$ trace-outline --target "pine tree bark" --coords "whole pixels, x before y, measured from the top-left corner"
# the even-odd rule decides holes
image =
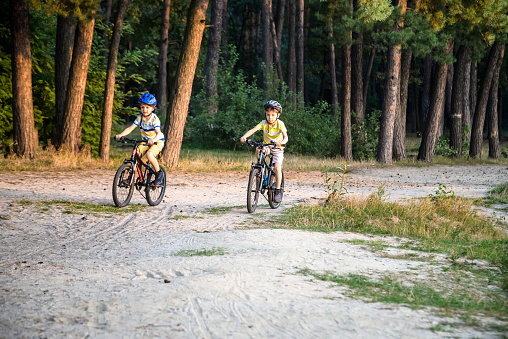
[[[471,139],[469,155],[473,158],[477,158],[481,157],[482,149],[484,124],[485,120],[487,103],[494,73],[498,59],[500,57],[503,44],[497,40],[491,48],[489,55],[487,66],[483,74],[482,80],[480,85],[480,89],[476,104],[471,135]]]
[[[424,129],[417,159],[421,161],[432,161],[435,154],[435,148],[439,134],[440,121],[444,112],[446,82],[449,65],[448,64],[440,63],[437,67],[435,74],[434,86],[433,87],[429,110]],[[453,49],[453,41],[449,40],[446,53],[451,53]]]
[[[505,44],[502,42],[502,48],[499,56],[494,75],[490,91],[489,100],[490,111],[488,115],[488,126],[489,154],[489,158],[499,159],[500,155],[499,122],[499,112],[498,108],[499,98],[499,82],[500,72],[504,57],[505,48]]]
[[[412,55],[411,51],[403,51],[401,58],[401,68],[399,96],[399,100],[397,104],[397,113],[394,128],[393,158],[393,160],[398,161],[402,160],[406,158],[406,118],[408,95],[409,79]]]
[[[304,94],[304,86],[305,82],[304,69],[304,50],[305,46],[304,41],[304,10],[305,12],[304,0],[296,0],[296,91],[303,96]]]
[[[158,81],[158,89],[157,93],[158,107],[161,115],[165,115],[167,112],[168,76],[167,66],[169,39],[170,20],[171,4],[171,0],[163,0],[162,21],[160,35],[160,39],[158,61],[157,77]]]
[[[167,139],[162,155],[162,160],[171,168],[175,168],[178,164],[183,138],[183,133],[188,112],[188,108],[192,91],[192,87],[195,73],[200,51],[201,43],[206,22],[206,13],[208,5],[208,0],[192,0],[189,9],[186,28],[179,62],[175,76],[175,82],[171,89],[169,110],[164,130]]]
[[[385,82],[386,80],[381,120],[378,148],[376,158],[378,162],[385,163],[391,163],[393,154],[393,149],[394,131],[395,119],[397,115],[397,110],[400,93],[400,79],[401,57],[401,46],[399,45],[389,47],[388,52]]]
[[[462,137],[462,126],[465,114],[464,105],[465,82],[466,68],[468,61],[468,48],[465,46],[460,46],[458,52],[456,65],[453,80],[450,117],[451,124],[450,129],[450,147],[457,150],[456,158],[460,158],[462,155],[462,146],[463,142]]]
[[[70,152],[75,153],[79,151],[81,146],[81,119],[86,85],[87,75],[90,58],[92,41],[94,30],[95,19],[89,19],[88,21],[80,21],[77,28],[69,77],[64,113],[64,119],[62,133],[62,141],[60,147]],[[94,11],[89,15],[93,18]]]
[[[33,103],[32,90],[32,62],[30,41],[29,12],[28,3],[24,0],[10,0],[11,12],[11,23],[12,57],[11,61],[12,69],[12,89],[13,101],[12,105],[13,125],[13,149],[15,154],[20,157],[34,159],[38,146],[38,137],[35,129]]]
[[[364,115],[363,78],[363,33],[359,31],[353,31],[352,35],[354,43],[352,46],[352,83],[352,111],[354,111],[356,118],[354,123],[361,123],[364,119]],[[353,11],[357,12],[359,8],[358,0],[353,0]]]
[[[120,0],[119,3],[113,30],[112,39],[108,59],[108,64],[106,72],[105,93],[102,116],[101,135],[99,151],[99,155],[104,162],[109,161],[110,142],[112,123],[113,110],[116,76],[116,71],[118,60],[119,47],[121,38],[124,18],[128,8],[130,0]]]
[[[272,88],[271,84],[273,67],[273,42],[271,30],[272,4],[272,0],[262,0],[262,15],[263,49],[263,61],[265,65],[264,75],[263,80],[264,90],[267,91]]]
[[[341,156],[347,161],[353,161],[352,150],[352,142],[351,119],[351,45],[346,45],[343,47],[342,58],[342,99],[341,130]]]
[[[54,125],[52,133],[52,142],[57,148],[62,143],[61,132],[63,129],[64,114],[68,83],[74,43],[77,25],[77,21],[75,17],[72,16],[66,17],[59,15],[57,17],[56,43],[55,52],[55,104],[56,108],[55,113]]]
[[[328,46],[329,54],[328,63],[329,61],[330,77],[330,81],[331,79],[330,85],[332,100],[332,116],[337,119],[338,115],[338,110],[339,104],[337,82],[336,69],[336,65],[335,61],[336,57],[335,49],[335,45],[333,42],[333,18],[331,15],[327,24],[328,26],[328,35],[330,42]]]
[[[286,81],[288,86],[288,90],[293,93],[297,93],[296,84],[296,7],[295,0],[288,0],[288,59]],[[296,98],[293,95],[292,98]]]
[[[207,54],[205,64],[205,76],[206,82],[205,89],[208,102],[208,114],[213,115],[217,112],[218,106],[218,93],[217,76],[219,64],[222,29],[222,25],[224,8],[227,8],[227,0],[213,0],[211,11],[211,25],[208,42]]]

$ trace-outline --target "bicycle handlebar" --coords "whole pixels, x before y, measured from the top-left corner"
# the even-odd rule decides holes
[[[123,136],[117,141],[124,143],[130,142],[131,143],[139,143],[146,142],[149,140],[147,139],[138,140],[136,139],[131,139],[124,136]],[[154,142],[154,144],[157,144],[157,142]]]
[[[271,146],[276,146],[276,143],[274,142],[267,143],[261,142],[256,142],[250,139],[247,139],[246,142],[247,145],[252,146],[260,147]],[[281,148],[283,146],[286,146],[286,144],[281,144]]]

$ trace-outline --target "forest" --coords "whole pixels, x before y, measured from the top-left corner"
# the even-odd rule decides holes
[[[0,3],[0,145],[3,155],[34,159],[42,148],[79,154],[84,151],[108,162],[113,136],[133,121],[138,112],[137,97],[146,92],[154,93],[158,102],[156,113],[161,119],[166,140],[161,160],[170,168],[177,166],[182,146],[199,148],[234,149],[237,145],[236,139],[264,118],[263,102],[277,99],[283,106],[281,118],[288,128],[289,152],[327,157],[340,157],[348,161],[370,159],[384,164],[408,158],[406,141],[408,136],[419,138],[416,160],[431,162],[436,154],[459,158],[508,158],[508,149],[502,147],[508,131],[507,85],[508,73],[504,56],[508,30],[508,0],[155,0],[12,0]]]

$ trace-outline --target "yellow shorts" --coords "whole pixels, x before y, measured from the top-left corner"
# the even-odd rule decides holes
[[[156,142],[158,143],[151,146],[147,145],[141,145],[143,144],[138,145],[138,151],[141,155],[143,160],[146,160],[146,152],[149,151],[155,156],[153,157],[157,157],[162,150],[164,146],[164,142],[162,141],[158,141]]]

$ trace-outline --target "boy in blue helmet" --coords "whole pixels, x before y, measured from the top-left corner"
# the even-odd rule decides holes
[[[115,140],[120,140],[120,138],[129,134],[136,128],[139,127],[140,129],[141,136],[147,140],[147,145],[139,145],[138,150],[142,156],[143,161],[149,161],[153,167],[157,174],[154,184],[158,184],[162,182],[164,172],[160,170],[159,164],[156,157],[162,150],[164,146],[164,136],[161,130],[161,124],[159,119],[154,112],[157,102],[155,96],[149,93],[145,93],[138,99],[140,106],[141,113],[135,120],[132,125],[128,127],[121,133],[115,136]]]
[[[277,147],[265,150],[266,154],[272,154],[273,157],[274,169],[276,176],[276,188],[274,197],[274,201],[279,204],[282,200],[282,192],[280,188],[282,180],[282,165],[284,157],[284,151],[282,145],[287,143],[288,139],[287,130],[284,123],[279,118],[283,107],[277,101],[271,100],[264,103],[265,119],[253,128],[245,133],[240,139],[241,142],[245,143],[247,138],[257,131],[262,130],[264,142],[267,143],[275,142]]]

